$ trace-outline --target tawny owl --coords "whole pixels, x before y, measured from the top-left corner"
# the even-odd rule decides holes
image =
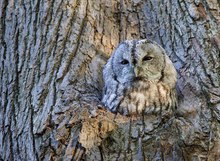
[[[176,100],[175,89],[177,78],[176,71],[171,61],[165,52],[163,48],[159,46],[156,42],[144,39],[145,40],[128,40],[121,43],[119,45],[111,56],[104,68],[103,73],[104,84],[103,95],[102,101],[109,110],[113,112],[118,112],[124,115],[152,114],[171,112],[176,105]]]

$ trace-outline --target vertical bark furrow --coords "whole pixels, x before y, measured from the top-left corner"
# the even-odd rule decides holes
[[[2,159],[6,158],[7,154],[6,154],[5,150],[9,150],[6,145],[6,131],[5,120],[7,116],[6,113],[6,108],[8,105],[8,88],[5,86],[8,84],[7,75],[7,69],[5,63],[5,61],[7,53],[7,45],[5,39],[6,21],[6,14],[8,3],[8,1],[4,0],[0,2],[1,11],[0,12],[0,87],[0,121],[1,119],[0,124],[0,158]]]
[[[53,30],[52,35],[50,35],[51,39],[49,38],[47,38],[48,42],[45,42],[51,45],[47,46],[44,46],[47,48],[45,49],[42,47],[43,54],[42,52],[42,55],[47,58],[45,58],[41,63],[42,59],[39,58],[36,62],[38,61],[40,66],[40,68],[36,69],[35,70],[41,75],[45,73],[46,75],[43,77],[42,75],[40,79],[38,77],[36,81],[37,82],[39,83],[36,86],[38,87],[34,89],[33,94],[33,99],[34,103],[35,111],[38,111],[40,106],[44,106],[45,104],[47,105],[46,99],[49,92],[48,87],[52,83],[55,68],[55,65],[51,64],[47,65],[48,63],[52,63],[50,59],[54,56],[53,52],[56,51],[56,45],[59,35],[58,33],[60,28],[61,21],[63,17],[63,13],[62,11],[57,19],[57,20]],[[47,73],[46,71],[51,71]],[[34,128],[35,129],[34,131],[36,132],[36,129]],[[49,108],[49,107],[50,106],[46,107]],[[40,118],[39,116],[38,120]],[[45,54],[46,52],[46,56]]]
[[[59,32],[61,23],[63,16],[63,12],[60,12],[59,16],[58,14],[58,17],[55,22],[55,26],[54,26],[52,34],[48,40],[47,45],[48,43],[48,47],[47,47],[44,52],[46,53],[46,57],[45,62],[44,62],[40,65],[42,66],[41,68],[41,72],[46,74],[48,70],[50,71],[53,66],[53,62],[51,62],[54,56],[56,55],[57,47],[56,45],[60,36]]]
[[[7,7],[9,2],[7,0],[3,0],[2,2],[1,0],[1,10],[0,14],[1,12],[0,17],[0,34],[1,44],[4,48],[6,44],[6,43],[4,39],[5,35],[6,25],[6,21],[5,23],[6,19],[6,15]],[[3,54],[3,58],[5,58],[5,55],[7,54]]]
[[[42,19],[38,21],[40,21],[39,27],[40,26],[38,29],[40,33],[40,40],[38,40],[40,43],[38,52],[37,56],[38,55],[36,62],[36,66],[37,65],[39,69],[38,68],[37,75],[38,75],[36,79],[38,79],[37,82],[39,82],[40,78],[40,77],[43,73],[42,72],[42,64],[47,64],[45,63],[49,61],[46,59],[45,61],[46,54],[45,50],[48,38],[49,32],[49,28],[51,24],[53,11],[55,9],[53,9],[55,1],[56,0],[53,0],[47,3],[41,2],[45,4],[44,8],[47,11],[41,11],[39,12],[43,12],[42,15]],[[45,13],[45,17],[44,15],[43,13]],[[48,56],[51,54],[47,54]],[[41,61],[44,60],[43,62]]]
[[[36,38],[37,32],[37,28],[39,24],[39,13],[40,15],[39,11],[40,5],[40,0],[37,0],[36,3],[32,9],[33,17],[33,26],[32,24],[33,29],[32,34],[33,32],[33,45],[35,46],[36,45],[37,37]]]
[[[61,14],[62,19],[59,19],[61,20],[57,22],[57,28],[55,28],[55,31],[58,31],[58,33],[55,32],[54,34],[57,35],[59,35],[59,31],[60,29],[61,33],[59,37],[55,36],[53,37],[58,38],[54,40],[56,41],[55,42],[53,45],[55,45],[56,42],[58,42],[58,48],[56,47],[53,53],[56,54],[54,59],[55,59],[54,63],[51,65],[52,69],[50,73],[49,79],[47,83],[49,83],[55,70],[59,70],[58,69],[62,62],[63,57],[65,57],[65,50],[67,42],[68,39],[71,33],[71,28],[69,27],[72,27],[72,22],[73,24],[74,20],[78,6],[79,0],[78,2],[74,2],[72,10],[70,14],[70,19],[68,16],[68,22],[66,23],[62,23],[66,18],[65,13],[63,14]],[[53,48],[51,47],[49,51],[50,54]],[[64,32],[64,35],[62,35],[62,32]],[[59,42],[60,42],[62,43],[60,45]],[[60,41],[61,39],[63,41]],[[64,25],[66,26],[63,26]]]
[[[72,31],[72,32],[77,35],[73,37],[75,38],[74,39],[72,43],[71,43],[73,46],[73,50],[71,51],[70,52],[66,57],[66,59],[65,63],[61,64],[60,68],[57,71],[57,79],[59,80],[63,78],[67,73],[69,71],[70,65],[76,54],[80,45],[81,45],[81,37],[83,34],[84,29],[85,29],[87,18],[87,13],[88,7],[87,9],[88,3],[88,1],[84,1],[86,2],[86,4],[84,3],[82,4],[86,6],[85,9],[85,11],[81,11],[81,12],[85,12],[82,18],[79,23],[78,25],[77,23],[76,27],[79,29],[77,29],[78,33],[76,31]],[[73,26],[71,25],[70,25],[71,28]],[[74,21],[72,20],[74,19],[70,20],[70,21]],[[72,29],[75,30],[75,28]],[[82,16],[81,14],[80,16]],[[76,25],[73,25],[74,26]],[[79,25],[79,28],[78,26]]]
[[[2,61],[4,66],[3,76],[4,81],[2,81],[3,85],[5,80],[6,85],[7,84],[6,90],[7,98],[4,98],[9,101],[4,101],[0,102],[3,103],[1,107],[3,108],[3,113],[2,122],[1,131],[3,138],[2,143],[3,149],[5,149],[12,152],[8,153],[4,151],[2,153],[3,157],[5,157],[11,160],[14,160],[14,154],[15,156],[17,151],[16,149],[14,137],[14,132],[16,127],[15,120],[15,112],[16,98],[16,93],[14,91],[16,88],[16,81],[17,83],[16,76],[16,69],[13,69],[14,68],[16,68],[16,63],[15,65],[16,60],[16,56],[12,55],[17,53],[13,52],[15,51],[17,47],[13,44],[13,40],[11,40],[14,36],[10,34],[10,30],[12,33],[14,28],[13,24],[14,16],[10,15],[10,11],[10,10],[14,8],[12,3],[8,3],[5,1],[3,1],[3,8],[2,15],[5,17],[1,17],[1,30],[5,33],[1,33],[1,44],[4,49],[2,50],[6,53],[3,53],[3,57]],[[12,52],[11,56],[7,54]],[[3,87],[3,92],[4,94],[5,90]],[[12,69],[11,70],[10,66],[14,67]],[[6,14],[7,9],[9,12],[7,13]],[[9,73],[6,72],[8,71]]]
[[[2,90],[1,97],[2,98],[1,105],[1,133],[1,154],[3,158],[6,158],[7,155],[5,151],[2,150],[6,149],[4,150],[10,150],[7,147],[7,132],[6,132],[8,128],[8,125],[6,125],[5,120],[7,116],[6,111],[6,109],[8,105],[9,100],[8,99],[8,89],[5,85]],[[7,76],[7,72],[3,71],[6,72],[2,74],[4,74],[4,78],[2,82],[2,83],[6,84],[8,83]]]

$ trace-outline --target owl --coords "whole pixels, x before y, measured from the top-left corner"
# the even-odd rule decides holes
[[[104,84],[102,102],[106,108],[113,112],[118,113],[129,116],[133,115],[154,114],[171,113],[176,106],[176,88],[177,74],[174,66],[162,47],[155,42],[145,39],[143,40],[127,40],[119,44],[107,62],[103,70],[103,76]]]

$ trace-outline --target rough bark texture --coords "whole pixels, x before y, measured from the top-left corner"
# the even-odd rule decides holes
[[[0,160],[20,161],[27,160],[168,160],[204,160],[213,161],[220,160],[220,50],[220,32],[218,27],[220,22],[220,3],[216,0],[165,0],[161,1],[149,0],[144,1],[138,0],[56,0],[44,1],[38,0],[32,1],[28,0],[24,1],[0,0],[0,7],[0,154]],[[174,116],[161,124],[151,121],[144,116],[137,118],[129,118],[111,113],[102,109],[100,102],[102,91],[102,68],[111,53],[118,43],[126,39],[139,39],[148,38],[156,41],[163,46],[168,53],[178,72],[178,79],[177,88],[179,104]]]

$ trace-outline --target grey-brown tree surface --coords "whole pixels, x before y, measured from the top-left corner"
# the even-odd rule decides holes
[[[39,160],[171,160],[202,160],[215,161],[220,159],[220,35],[219,27],[220,19],[220,4],[218,0],[169,0],[159,1],[151,0],[147,1],[135,0],[78,0],[24,1],[0,0],[0,160],[8,161]],[[102,70],[107,59],[120,42],[131,39],[143,39],[146,38],[155,41],[163,47],[174,64],[178,74],[177,87],[178,104],[174,117],[160,123],[154,118],[148,118],[144,115],[138,118],[116,115],[102,108],[101,102],[103,85],[102,76]]]

